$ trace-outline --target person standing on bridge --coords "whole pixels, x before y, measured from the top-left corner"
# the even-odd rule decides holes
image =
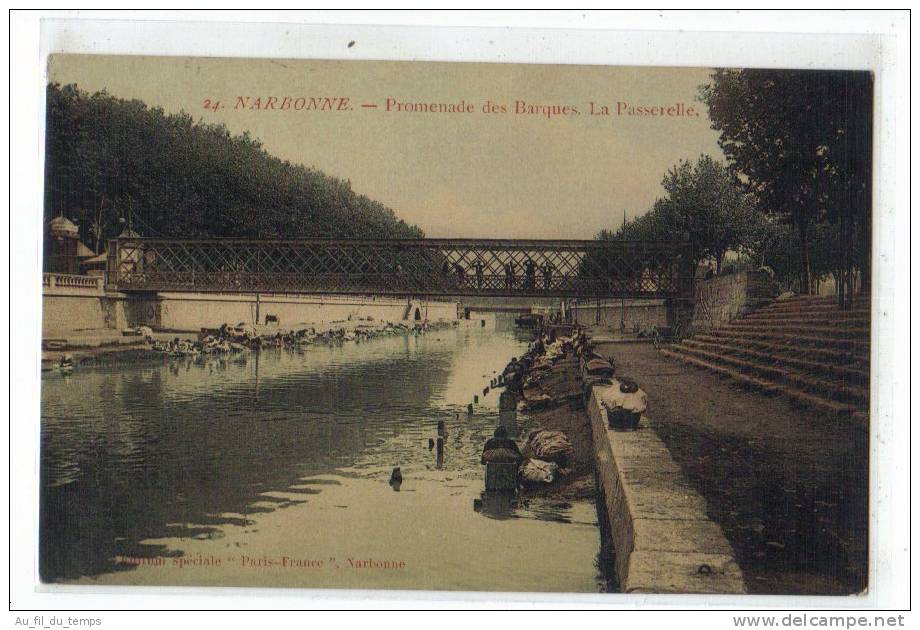
[[[476,282],[477,289],[482,289],[483,283],[483,264],[481,259],[477,259],[474,263],[474,268],[475,272]]]
[[[404,284],[403,279],[403,267],[398,261],[395,265],[395,282],[397,287],[402,288]]]
[[[532,290],[535,288],[536,264],[529,258],[525,262],[526,286],[527,289]]]
[[[463,267],[458,261],[453,264],[457,280],[457,286],[460,287],[464,286],[466,276],[465,271]]]
[[[451,278],[450,263],[446,259],[443,263],[442,268],[443,282],[447,288],[450,288],[452,284]]]
[[[506,288],[511,289],[514,287],[515,281],[515,276],[514,261],[508,261],[504,266],[506,278]]]
[[[552,275],[554,267],[551,262],[547,260],[544,264],[542,268],[544,284],[544,289],[547,290],[551,289]]]

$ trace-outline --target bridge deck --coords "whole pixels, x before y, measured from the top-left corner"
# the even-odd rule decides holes
[[[303,239],[295,240],[210,239],[204,240],[128,238],[109,242],[108,286],[123,291],[263,292],[450,296],[613,297],[648,298],[674,297],[689,294],[692,274],[688,244],[671,242],[473,239],[362,240]]]

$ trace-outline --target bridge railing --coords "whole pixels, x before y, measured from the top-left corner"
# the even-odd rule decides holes
[[[687,244],[666,242],[466,239],[370,240],[254,240],[234,239],[180,240],[135,238],[117,239],[109,245],[108,281],[117,290],[317,293],[340,294],[529,296],[560,297],[671,297],[688,293],[692,267]]]

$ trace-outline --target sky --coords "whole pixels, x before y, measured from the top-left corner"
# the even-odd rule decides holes
[[[706,154],[724,160],[703,104],[697,100],[698,86],[709,81],[709,69],[505,64],[242,59],[123,56],[56,55],[49,58],[47,80],[136,99],[169,112],[185,111],[197,120],[225,124],[235,135],[248,131],[271,154],[350,181],[354,190],[389,205],[399,217],[422,228],[428,237],[513,238],[592,238],[600,229],[616,229],[624,220],[645,213],[662,193],[661,180],[671,165]],[[463,104],[474,113],[432,113],[398,110],[396,103]],[[309,97],[330,97],[336,111],[308,111]],[[664,113],[692,115],[627,115],[629,107]],[[486,103],[507,108],[504,113],[483,112]]]

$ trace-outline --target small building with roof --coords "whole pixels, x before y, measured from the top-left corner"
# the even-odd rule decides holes
[[[79,249],[80,243],[78,226],[70,220],[63,216],[58,216],[51,220],[46,227],[44,243],[44,271],[49,272],[75,274],[79,274]]]

